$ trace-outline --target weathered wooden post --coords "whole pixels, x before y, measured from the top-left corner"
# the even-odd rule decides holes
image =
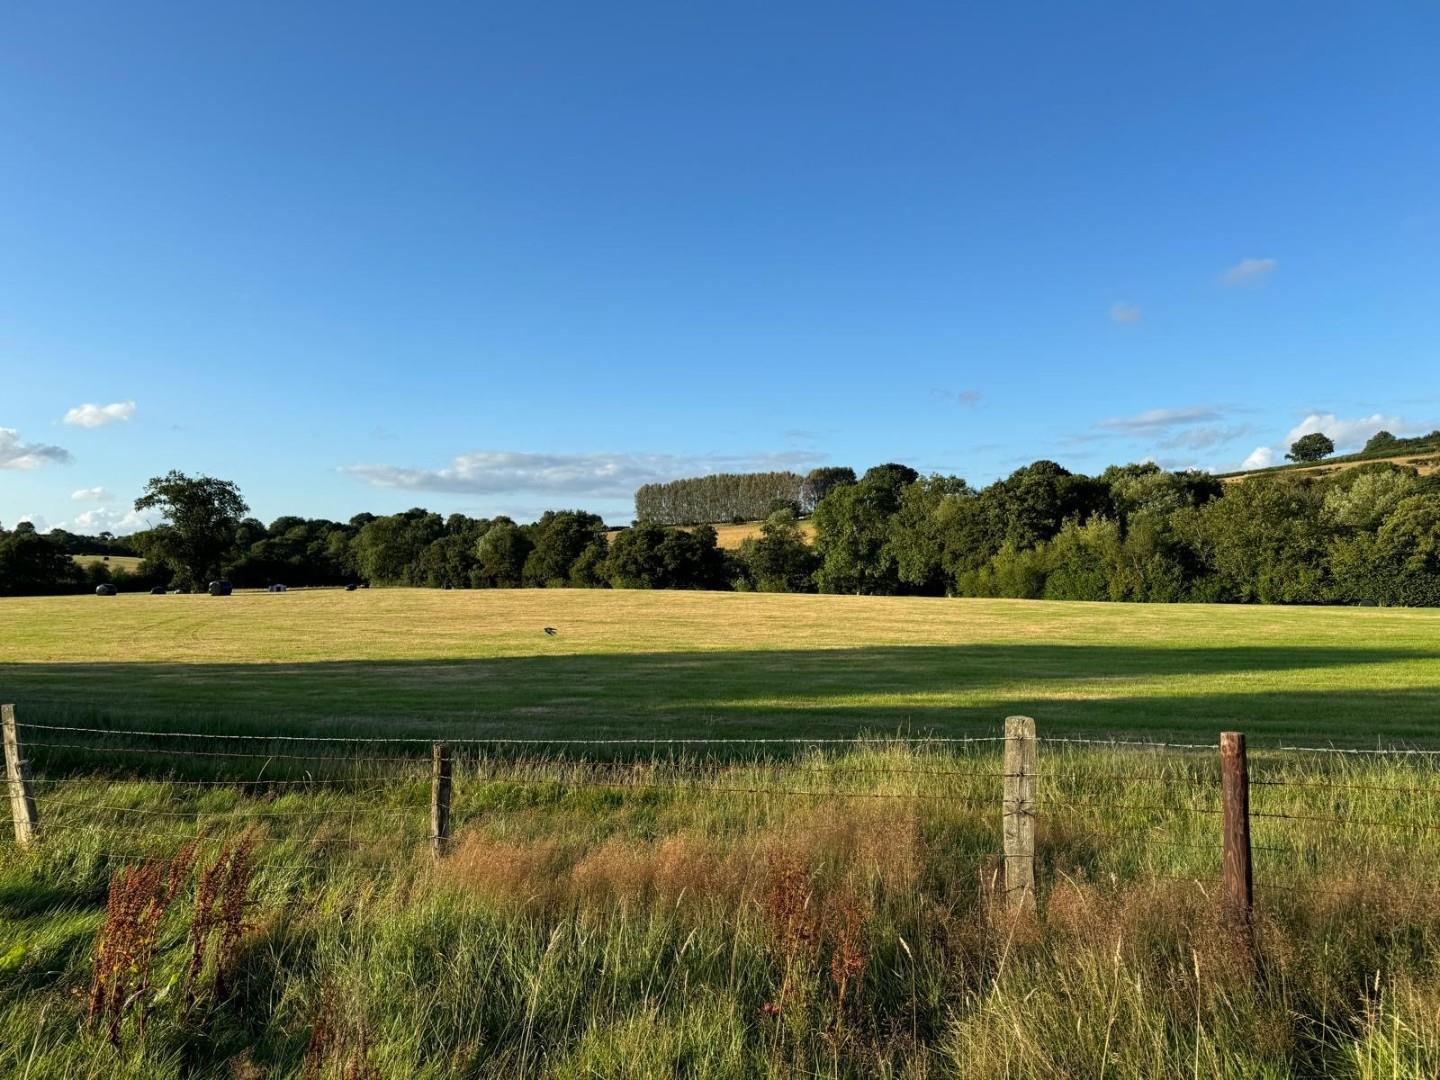
[[[1034,719],[1022,716],[1011,716],[1005,722],[1003,837],[1005,864],[1005,895],[1008,908],[1016,911],[1033,909],[1035,901],[1035,779],[1037,756]]]
[[[438,742],[433,745],[432,758],[432,787],[431,828],[432,848],[436,859],[446,854],[450,837],[450,819],[452,776],[452,763],[450,749],[446,743]]]
[[[0,724],[3,728],[3,739],[7,784],[16,839],[21,846],[27,846],[37,837],[39,829],[39,817],[33,793],[28,761],[23,757],[23,750],[18,733],[14,705],[4,703],[0,708]]]
[[[1226,918],[1248,951],[1252,945],[1253,878],[1249,814],[1249,790],[1245,734],[1237,732],[1223,732],[1220,737],[1222,802],[1223,807],[1222,891]]]

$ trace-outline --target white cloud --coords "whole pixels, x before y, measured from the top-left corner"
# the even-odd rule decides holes
[[[1359,450],[1370,437],[1382,430],[1401,436],[1423,430],[1423,426],[1409,422],[1400,417],[1377,413],[1352,419],[1345,419],[1333,413],[1315,413],[1308,415],[1290,430],[1276,446],[1259,446],[1240,464],[1243,470],[1268,467],[1280,463],[1291,445],[1306,434],[1323,433],[1335,443],[1337,453],[1347,453]]]
[[[1242,462],[1240,468],[1246,471],[1271,467],[1276,462],[1276,453],[1273,448],[1266,446],[1261,446],[1255,448]]]
[[[1290,430],[1284,441],[1285,448],[1304,435],[1318,432],[1327,435],[1335,443],[1338,453],[1360,449],[1369,438],[1381,430],[1387,430],[1399,436],[1413,428],[1399,417],[1376,414],[1350,420],[1341,419],[1332,413],[1312,413]]]
[[[449,466],[436,469],[364,464],[345,467],[342,471],[378,487],[483,495],[527,493],[628,498],[642,484],[718,472],[760,471],[810,467],[821,459],[807,450],[749,455],[706,455],[694,456],[616,453],[543,454],[486,450],[457,456]]]
[[[124,511],[116,509],[97,508],[77,514],[70,527],[71,531],[88,534],[97,534],[101,532],[109,532],[117,534],[129,533],[147,527],[147,523],[138,512],[133,510]]]
[[[932,399],[939,401],[971,408],[976,407],[983,398],[981,392],[972,388],[965,388],[958,391],[939,387],[932,387],[929,392]]]
[[[73,459],[70,452],[58,446],[20,442],[18,430],[0,427],[0,469],[17,469],[26,470],[38,468],[48,464],[69,464]]]
[[[130,421],[136,410],[135,402],[127,401],[103,405],[86,403],[68,410],[62,419],[65,424],[90,428],[97,428],[116,422]]]
[[[1125,302],[1116,302],[1110,309],[1109,315],[1111,320],[1118,324],[1136,324],[1142,322],[1143,316],[1141,308],[1137,305]]]
[[[1134,416],[1110,418],[1100,421],[1096,426],[1107,430],[1131,432],[1149,432],[1196,423],[1223,421],[1227,410],[1221,406],[1207,405],[1196,405],[1185,407],[1148,410]]]
[[[113,497],[104,487],[97,486],[73,491],[70,499],[77,502],[109,502]]]
[[[1229,286],[1252,285],[1260,285],[1269,279],[1278,266],[1278,260],[1271,258],[1245,258],[1225,271],[1220,278],[1222,284]]]

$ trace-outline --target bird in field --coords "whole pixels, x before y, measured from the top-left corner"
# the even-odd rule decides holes
[[[555,636],[558,634],[558,630],[556,628],[547,626],[543,628],[544,632],[547,636]]]

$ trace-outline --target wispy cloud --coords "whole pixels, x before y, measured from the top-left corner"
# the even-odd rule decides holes
[[[30,470],[42,467],[48,464],[69,464],[74,460],[69,451],[59,446],[22,442],[16,429],[0,427],[0,469]]]
[[[134,401],[127,401],[103,405],[87,403],[69,409],[62,419],[64,424],[89,428],[98,428],[112,423],[129,421],[135,413],[136,406]]]
[[[1163,408],[1148,410],[1132,416],[1108,418],[1097,423],[1095,427],[1116,432],[1155,432],[1190,424],[1219,422],[1224,419],[1230,410],[1223,406],[1211,405],[1193,405],[1176,408]]]
[[[119,534],[131,533],[148,526],[145,520],[137,511],[105,508],[96,508],[79,513],[70,525],[71,531],[89,534],[108,532]]]
[[[928,393],[933,400],[968,408],[976,407],[981,401],[983,396],[981,392],[972,388],[966,388],[955,390],[937,387],[931,387]]]
[[[1245,258],[1222,273],[1220,280],[1226,286],[1259,285],[1267,281],[1278,267],[1278,260],[1271,258]]]
[[[106,502],[111,500],[112,496],[104,487],[83,488],[72,492],[71,499],[77,502]]]
[[[377,464],[361,464],[344,467],[341,471],[377,487],[481,495],[509,495],[525,493],[597,497],[630,497],[641,484],[718,472],[804,469],[821,461],[820,455],[803,450],[745,455],[684,455],[607,453],[547,454],[486,450],[456,456],[448,467],[422,468]]]
[[[1117,302],[1110,307],[1109,316],[1112,322],[1119,324],[1139,324],[1143,319],[1143,313],[1141,308],[1136,304],[1125,302]]]
[[[1181,428],[1158,442],[1159,447],[1166,449],[1196,451],[1206,450],[1229,443],[1250,433],[1255,429],[1248,424],[1236,425],[1204,425]]]

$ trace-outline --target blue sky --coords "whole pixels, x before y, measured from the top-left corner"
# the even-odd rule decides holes
[[[546,507],[587,507],[624,522],[639,481],[717,470],[901,461],[983,483],[1041,456],[1081,471],[1151,457],[1168,466],[1230,468],[1280,452],[1293,431],[1322,428],[1351,445],[1383,425],[1401,434],[1440,427],[1440,81],[1433,75],[1440,8],[1430,4],[867,4],[295,5],[9,4],[0,45],[0,523],[133,528],[129,506],[147,477],[175,467],[235,479],[258,515],[336,516],[412,507],[531,517]]]

